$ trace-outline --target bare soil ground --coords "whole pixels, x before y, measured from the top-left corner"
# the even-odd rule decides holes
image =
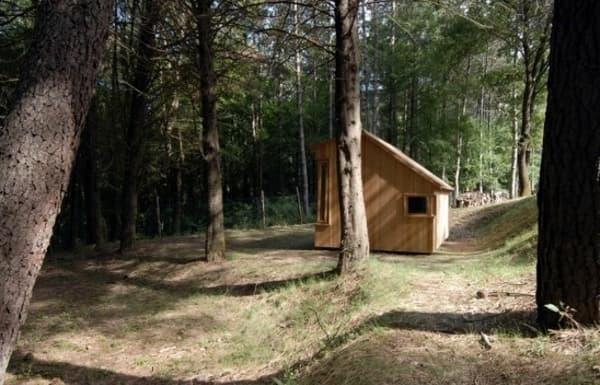
[[[440,252],[430,256],[416,255],[374,254],[366,274],[358,280],[339,280],[327,273],[335,266],[336,252],[312,249],[312,226],[295,226],[228,233],[229,260],[213,265],[201,262],[202,237],[193,236],[139,241],[131,254],[86,252],[50,256],[35,289],[29,318],[10,367],[7,385],[60,384],[143,384],[166,385],[201,384],[470,384],[600,384],[600,340],[596,328],[542,335],[534,327],[534,265],[531,256],[532,202],[513,202],[503,205],[452,211],[453,224],[450,239]]]

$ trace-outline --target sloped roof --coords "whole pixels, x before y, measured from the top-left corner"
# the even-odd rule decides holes
[[[416,173],[440,188],[441,190],[452,191],[453,187],[427,169],[404,153],[399,149],[389,143],[386,142],[373,134],[363,130],[363,139],[366,138],[370,140],[379,147],[401,163],[412,170]]]

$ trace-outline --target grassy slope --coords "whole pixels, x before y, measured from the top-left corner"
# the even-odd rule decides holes
[[[535,199],[531,198],[488,207],[453,211],[455,226],[450,241],[456,241],[426,263],[416,258],[402,261],[406,269],[411,271],[404,292],[409,292],[397,308],[378,317],[373,323],[374,327],[351,341],[329,352],[326,358],[315,362],[289,383],[334,385],[403,384],[600,384],[600,338],[596,329],[558,332],[548,337],[535,332],[535,310],[533,296],[504,296],[476,299],[476,291],[482,289],[509,292],[513,294],[532,294],[534,290],[534,269],[537,235]],[[371,268],[382,269],[381,264],[392,261],[394,257],[384,257],[371,263]],[[491,342],[490,350],[482,345],[482,332]]]
[[[233,231],[228,234],[230,260],[215,266],[196,261],[203,239],[196,237],[171,238],[165,241],[142,241],[130,255],[107,254],[89,258],[71,258],[49,261],[36,288],[30,317],[11,366],[9,384],[45,384],[55,376],[72,385],[95,384],[258,384],[262,383],[311,384],[462,384],[595,383],[594,366],[600,343],[594,331],[549,336],[532,336],[534,303],[532,296],[475,298],[475,292],[481,289],[532,294],[534,289],[535,202],[533,198],[480,209],[466,209],[453,212],[455,225],[449,243],[440,253],[431,256],[376,254],[369,263],[366,275],[360,280],[335,280],[321,274],[335,266],[335,252],[311,249],[311,227],[289,227],[258,231]],[[491,337],[493,349],[487,350],[480,345],[480,331]]]

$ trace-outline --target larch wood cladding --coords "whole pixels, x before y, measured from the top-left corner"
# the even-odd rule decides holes
[[[394,147],[371,134],[364,132],[362,138],[362,166],[364,194],[371,249],[383,251],[425,253],[430,253],[436,250],[448,236],[448,211],[449,195],[452,187]],[[337,177],[336,144],[334,138],[314,146],[316,163],[319,168],[317,185],[327,188],[317,201],[317,213],[327,213],[319,216],[315,228],[315,247],[339,248],[340,244],[339,194]],[[408,202],[411,197],[425,197],[427,204],[426,213],[412,214],[408,213]],[[327,162],[326,173],[322,173],[323,162]]]

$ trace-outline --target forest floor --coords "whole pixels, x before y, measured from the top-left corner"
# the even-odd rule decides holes
[[[336,263],[336,252],[312,249],[312,226],[296,226],[228,232],[228,261],[211,265],[198,260],[204,241],[199,235],[139,241],[133,251],[124,255],[83,250],[74,254],[49,255],[35,289],[29,316],[9,369],[8,385],[54,384],[91,385],[277,384],[282,385],[302,384],[351,385],[386,384],[410,385],[425,384],[600,384],[600,336],[597,329],[580,329],[541,334],[535,326],[535,275],[536,210],[534,198],[485,207],[453,210],[451,236],[440,251],[432,255],[407,255],[374,253],[361,280],[338,280],[329,273]]]

